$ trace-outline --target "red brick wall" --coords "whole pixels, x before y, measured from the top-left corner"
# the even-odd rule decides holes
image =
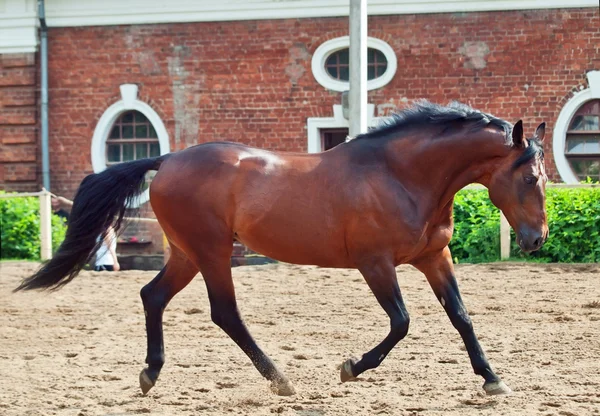
[[[55,192],[71,198],[84,176],[92,171],[90,152],[91,139],[97,122],[108,106],[120,99],[118,86],[124,83],[139,84],[139,98],[152,106],[162,119],[170,135],[172,151],[198,143],[216,140],[238,141],[259,147],[304,152],[307,148],[306,118],[332,116],[332,105],[340,103],[340,93],[328,92],[316,82],[311,72],[311,57],[317,47],[327,40],[347,34],[347,18],[254,21],[70,28],[51,28],[49,32],[51,181]],[[376,104],[376,115],[384,115],[396,107],[403,107],[413,99],[424,98],[443,103],[458,100],[511,121],[523,118],[528,135],[542,120],[548,123],[546,145],[549,176],[556,181],[560,180],[553,162],[551,136],[558,114],[573,90],[586,83],[585,72],[600,68],[600,20],[596,8],[583,9],[379,16],[369,18],[369,35],[387,41],[398,55],[398,70],[392,82],[383,88],[369,93],[369,102]],[[28,104],[24,107],[12,107],[2,113],[20,124],[3,130],[3,146],[16,139],[9,157],[29,160],[25,163],[4,165],[4,179],[22,177],[23,184],[35,183],[35,112],[32,106],[35,97],[24,90],[2,101]],[[34,73],[33,66],[13,69],[3,67],[19,85],[31,86]]]
[[[311,19],[71,28],[50,29],[50,107],[52,183],[57,191],[71,197],[79,181],[91,170],[90,143],[94,128],[103,111],[119,98],[118,85],[125,83],[138,83],[141,99],[149,103],[162,118],[170,135],[172,149],[177,150],[201,142],[216,140],[233,140],[261,147],[306,152],[306,117],[332,116],[332,105],[340,102],[340,94],[327,91],[314,80],[309,66],[313,52],[323,41],[346,34],[347,18]],[[559,111],[573,89],[585,83],[585,72],[600,67],[600,32],[598,10],[584,9],[416,15],[377,16],[369,18],[369,35],[383,39],[391,45],[398,57],[398,70],[393,81],[384,88],[369,92],[369,101],[376,105],[377,114],[386,114],[390,109],[422,97],[441,102],[457,99],[511,121],[523,118],[528,134],[542,120],[548,123],[546,151],[551,179],[559,180],[552,160],[551,133]]]
[[[38,113],[36,104],[37,94],[36,60],[33,54],[6,54],[0,55],[0,189],[11,191],[38,191],[41,179],[38,174],[42,167],[38,165],[38,132],[37,125]]]

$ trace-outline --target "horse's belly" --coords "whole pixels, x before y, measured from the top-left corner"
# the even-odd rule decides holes
[[[292,221],[279,222],[266,220],[254,222],[250,227],[242,228],[236,232],[236,239],[254,251],[276,260],[296,264],[316,265],[323,267],[353,267],[349,262],[346,250],[342,231],[335,231],[316,224],[296,219]]]

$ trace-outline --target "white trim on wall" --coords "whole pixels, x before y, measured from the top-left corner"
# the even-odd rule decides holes
[[[38,34],[37,28],[39,23],[37,17],[36,2],[33,0],[0,0],[0,54],[19,53],[29,53],[36,52],[38,43]]]
[[[46,9],[48,24],[53,27],[158,23],[183,22],[222,21],[349,16],[349,7],[347,0],[221,0],[172,0],[167,3],[161,0],[131,0],[124,2],[120,0],[64,0],[47,2]],[[574,0],[570,2],[563,0],[483,0],[479,1],[467,0],[370,0],[368,6],[368,15],[488,11],[563,8],[598,7],[597,0]]]
[[[321,129],[342,128],[349,128],[349,121],[343,117],[343,110],[341,105],[333,105],[334,117],[311,117],[307,119],[308,153],[318,153],[323,151],[320,131]],[[368,104],[367,109],[367,123],[369,127],[376,127],[383,118],[374,117],[374,112],[375,108],[374,104]]]
[[[600,99],[600,71],[592,71],[587,73],[589,88],[577,92],[565,105],[562,109],[557,119],[553,134],[553,153],[556,167],[561,178],[565,183],[572,184],[578,184],[579,180],[572,170],[569,164],[565,154],[566,136],[570,121],[577,110],[585,103],[593,99]]]
[[[159,115],[147,104],[137,99],[138,86],[134,84],[124,84],[120,86],[121,96],[121,100],[114,103],[103,113],[98,122],[94,131],[91,146],[91,156],[92,166],[94,173],[99,173],[106,169],[106,141],[114,124],[117,119],[123,112],[133,110],[138,111],[146,116],[153,126],[157,134],[161,156],[170,152],[170,146],[169,137],[166,128]],[[147,189],[139,198],[136,205],[144,203],[149,200],[149,190]]]
[[[332,78],[327,72],[325,68],[325,64],[328,57],[332,54],[340,50],[349,48],[349,36],[344,36],[326,41],[317,48],[313,55],[311,63],[312,72],[315,79],[322,86],[330,90],[341,92],[349,90],[349,81],[342,81]],[[389,83],[392,79],[396,72],[397,66],[397,59],[394,51],[391,46],[382,40],[375,38],[367,37],[367,47],[378,50],[383,53],[387,61],[387,67],[385,72],[380,77],[367,81],[367,90],[372,90],[381,88]]]
[[[161,0],[54,0],[46,2],[47,25],[52,27],[103,26],[114,25],[253,20],[300,18],[341,17],[349,16],[349,8],[347,0],[191,0],[171,0],[167,3]],[[517,10],[567,8],[598,7],[597,0],[498,0],[369,0],[368,15],[381,15]],[[0,0],[0,53],[15,53],[36,52],[38,43],[38,25],[36,0]]]

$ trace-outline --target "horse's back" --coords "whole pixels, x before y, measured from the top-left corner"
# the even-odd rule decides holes
[[[202,235],[209,231],[209,224],[224,224],[234,237],[256,251],[280,260],[301,263],[331,263],[330,258],[343,256],[345,252],[342,223],[332,220],[331,213],[336,210],[334,189],[339,188],[339,171],[329,164],[323,165],[322,154],[311,155],[268,151],[234,143],[210,143],[193,147],[174,154],[164,162],[151,184],[151,202],[158,219],[168,235],[186,233]]]

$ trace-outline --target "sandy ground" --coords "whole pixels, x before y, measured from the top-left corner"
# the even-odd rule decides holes
[[[357,271],[283,265],[251,266],[233,269],[240,309],[253,335],[294,383],[298,393],[291,397],[276,397],[248,359],[226,335],[211,322],[207,296],[201,276],[173,300],[165,312],[166,365],[156,386],[144,397],[138,389],[138,375],[145,357],[145,334],[139,288],[153,277],[153,272],[83,273],[60,292],[11,294],[10,289],[38,266],[32,263],[0,263],[0,415],[164,415],[229,414],[318,416],[323,415],[600,415],[600,264],[575,266],[518,264],[466,265],[456,267],[460,285],[477,332],[493,368],[515,392],[511,396],[485,397],[481,378],[473,374],[462,342],[434,297],[422,275],[410,267],[399,267],[399,280],[412,320],[408,337],[397,346],[379,368],[363,374],[356,382],[339,383],[339,365],[351,355],[359,356],[385,337],[389,322]]]

